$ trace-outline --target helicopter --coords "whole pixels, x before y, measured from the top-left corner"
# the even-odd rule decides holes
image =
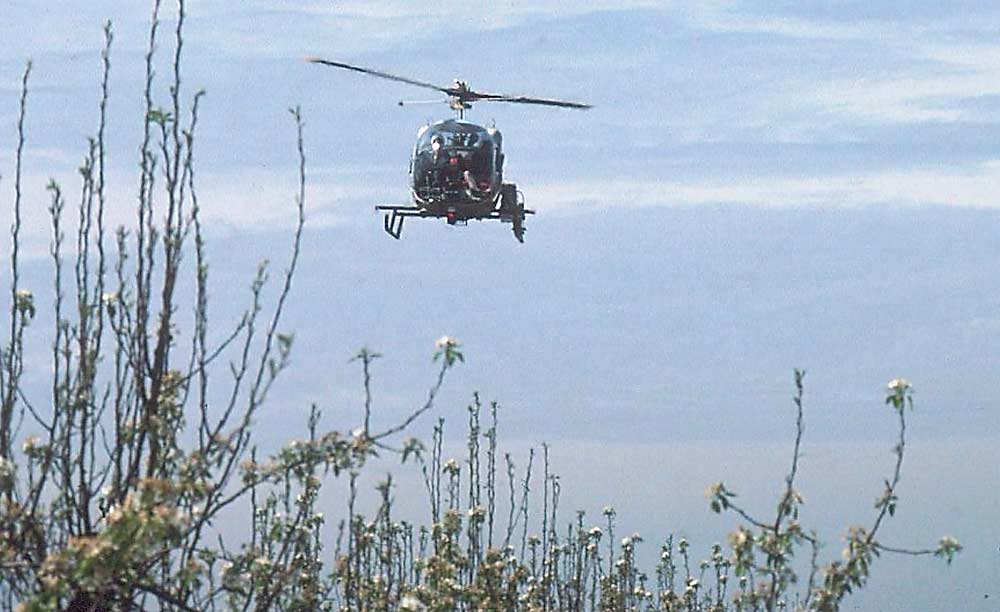
[[[500,102],[549,106],[576,109],[589,109],[591,105],[568,101],[480,92],[471,89],[465,81],[456,79],[450,88],[380,71],[316,57],[306,57],[307,62],[353,71],[437,91],[447,96],[445,101],[459,116],[439,121],[420,127],[409,166],[410,189],[413,203],[409,205],[381,205],[374,208],[384,214],[384,229],[392,238],[400,239],[404,220],[408,217],[429,218],[444,218],[449,225],[466,225],[469,220],[497,219],[503,223],[510,223],[516,239],[523,244],[526,216],[536,211],[525,208],[523,195],[514,184],[503,182],[504,155],[502,134],[495,126],[485,127],[464,120],[465,113],[476,102]],[[418,103],[399,101],[400,106]]]

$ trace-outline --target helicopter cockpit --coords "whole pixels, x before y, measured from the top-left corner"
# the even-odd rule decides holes
[[[414,192],[423,200],[430,201],[464,195],[476,199],[482,199],[489,195],[494,186],[499,150],[499,133],[494,134],[478,125],[454,120],[448,120],[422,128],[418,134],[411,170]]]

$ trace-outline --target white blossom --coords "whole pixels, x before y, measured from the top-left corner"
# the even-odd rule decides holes
[[[455,337],[444,335],[436,341],[435,346],[439,349],[444,349],[457,346],[459,343]]]
[[[0,486],[5,486],[10,484],[13,480],[16,470],[16,466],[12,460],[3,458],[0,458]]]
[[[890,381],[887,385],[888,391],[891,393],[899,393],[904,392],[911,388],[911,383],[907,379],[901,378],[897,378]]]
[[[27,437],[24,441],[22,449],[25,454],[31,454],[39,445],[40,440],[38,436],[32,435]]]
[[[18,289],[15,293],[15,306],[18,312],[31,318],[33,318],[35,314],[35,310],[33,294],[30,290],[24,289]]]

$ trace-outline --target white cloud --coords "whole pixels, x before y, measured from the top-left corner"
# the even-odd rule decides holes
[[[871,12],[859,7],[843,6],[834,17],[812,17],[784,14],[782,8],[760,5],[747,10],[740,1],[710,0],[701,4],[688,14],[693,25],[715,32],[770,34],[800,39],[858,41],[899,46],[937,38],[948,42],[974,34],[992,36],[995,32],[1000,18],[993,7],[985,6],[978,12],[955,10],[950,15],[943,11],[939,14],[924,14],[907,6],[895,11],[883,6],[876,19],[867,15]],[[810,12],[810,6],[803,4],[794,7],[791,11],[804,16]]]
[[[989,43],[963,42],[950,44],[932,43],[921,48],[924,56],[958,68],[972,69],[973,71],[994,70],[1000,69],[1000,45]]]
[[[430,20],[442,24],[471,21],[475,21],[487,26],[505,25],[536,16],[560,17],[604,10],[623,10],[644,8],[663,9],[669,4],[661,0],[593,0],[569,3],[558,0],[512,1],[500,3],[483,0],[466,1],[458,0],[444,0],[439,2],[418,4],[408,0],[388,0],[375,3],[364,0],[344,0],[336,3],[306,3],[298,10],[317,15],[329,15],[381,19],[409,18],[421,21]],[[261,5],[280,6],[284,3],[266,2]]]
[[[707,9],[693,16],[692,21],[698,26],[709,31],[723,33],[772,34],[794,38],[840,40],[847,41],[871,38],[883,33],[887,25],[868,22],[828,22],[791,17],[746,15],[717,10]]]
[[[102,28],[108,19],[112,22],[116,38],[115,48],[141,41],[151,14],[150,5],[146,3],[125,3],[112,0],[95,0],[91,2],[74,2],[72,8],[65,4],[29,2],[14,2],[4,6],[4,18],[0,23],[0,58],[37,56],[48,53],[71,55],[89,52],[100,48],[103,44]],[[173,7],[164,3],[163,16],[171,17]]]
[[[241,57],[285,57],[331,51],[341,54],[353,55],[382,50],[405,41],[433,38],[447,32],[487,32],[524,23],[537,18],[553,19],[604,10],[663,9],[668,5],[661,0],[594,0],[570,3],[554,0],[502,2],[446,0],[434,3],[417,3],[407,0],[390,0],[383,2],[371,2],[367,0],[347,0],[335,2],[302,2],[290,7],[288,2],[274,0],[259,0],[248,7],[233,8],[231,3],[216,2],[192,9],[193,16],[203,18],[200,27],[206,28],[200,42],[229,54]],[[294,32],[294,35],[274,36],[272,32]],[[272,30],[267,36],[261,34],[266,30]]]
[[[976,86],[983,85],[978,77],[934,76],[896,76],[885,79],[860,78],[853,81],[840,80],[821,84],[804,96],[833,114],[870,122],[902,123],[932,121],[951,122],[963,119],[968,114],[959,109],[945,105],[928,105],[928,98],[940,99],[957,97],[958,89],[983,91]]]
[[[1000,162],[988,162],[967,170],[928,169],[887,171],[882,172],[809,177],[749,176],[691,182],[644,179],[635,180],[558,182],[532,185],[530,189],[531,202],[539,209],[558,214],[590,213],[598,210],[669,206],[727,204],[763,207],[791,207],[795,206],[844,207],[879,205],[915,206],[938,205],[969,207],[1000,207]]]
[[[724,204],[755,207],[854,207],[884,205],[903,206],[944,205],[948,206],[1000,208],[1000,159],[964,169],[907,169],[822,176],[742,176],[685,181],[648,178],[605,180],[567,180],[523,185],[531,205],[544,214],[561,215],[591,214],[606,210]],[[294,173],[258,168],[245,168],[199,175],[198,194],[204,223],[211,230],[252,232],[288,229],[294,225],[296,184]],[[307,185],[307,225],[312,228],[371,220],[374,204],[407,199],[405,186],[384,180],[387,175],[355,169],[318,169],[310,170]],[[49,177],[31,173],[24,175],[25,195],[21,213],[28,254],[45,256],[50,238],[49,198],[44,189]],[[136,185],[131,175],[114,171],[109,173],[107,227],[134,226]],[[65,227],[67,235],[73,235],[80,179],[67,172],[55,176],[63,186],[67,205]],[[9,227],[12,217],[9,205],[0,210],[0,225]],[[13,188],[7,183],[4,193]]]
[[[296,176],[291,172],[277,172],[264,169],[240,169],[207,175],[199,181],[198,193],[204,217],[208,223],[219,223],[242,230],[259,231],[293,226],[295,221],[295,197],[297,193]],[[306,218],[310,227],[325,226],[347,222],[373,210],[374,203],[385,200],[397,192],[405,193],[405,188],[376,181],[362,175],[350,177],[347,171],[330,172],[319,169],[309,169],[306,188]]]
[[[298,190],[294,168],[285,172],[256,167],[199,173],[196,185],[202,220],[209,232],[234,230],[242,232],[274,231],[293,228],[295,223],[295,198]],[[308,170],[306,197],[306,217],[308,227],[315,228],[347,223],[374,215],[374,204],[397,200],[407,194],[405,185],[389,184],[374,173],[348,169],[333,171],[317,168]],[[72,164],[58,163],[56,172],[39,172],[29,166],[22,175],[21,232],[23,252],[28,257],[47,257],[52,232],[50,212],[51,194],[45,189],[51,177],[59,183],[64,198],[63,231],[66,236],[65,249],[74,249],[81,181]],[[118,167],[107,170],[105,226],[133,228],[136,224],[137,176]],[[0,227],[9,228],[13,220],[13,171],[10,176],[0,177]],[[74,161],[57,151],[33,151],[32,161],[41,158],[59,162]],[[157,177],[157,188],[154,197],[154,214],[161,218],[163,212],[162,177]],[[114,240],[109,232],[108,243]]]
[[[989,119],[978,110],[961,106],[960,101],[1000,94],[1000,53],[992,49],[983,53],[964,53],[961,48],[944,49],[936,46],[934,53],[940,60],[949,57],[962,64],[918,71],[898,72],[885,77],[864,77],[853,80],[839,80],[820,84],[803,96],[834,114],[867,121],[894,123],[935,121],[940,122],[971,121]]]
[[[707,5],[690,19],[693,25],[712,32],[762,34],[799,40],[795,43],[808,51],[815,40],[841,45],[844,53],[831,56],[820,64],[803,66],[790,87],[775,101],[780,108],[794,102],[844,119],[887,124],[992,120],[997,119],[960,103],[980,96],[1000,94],[1000,45],[977,42],[983,34],[995,32],[996,18],[992,15],[958,16],[936,19],[914,18],[905,13],[878,20],[869,19],[844,11],[837,20],[815,19],[742,11],[738,4]],[[849,67],[854,74],[847,79],[842,76]]]

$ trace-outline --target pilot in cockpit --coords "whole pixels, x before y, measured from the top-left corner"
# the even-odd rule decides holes
[[[434,162],[437,163],[442,148],[444,144],[443,137],[439,134],[435,134],[431,140],[431,148],[433,152]]]

